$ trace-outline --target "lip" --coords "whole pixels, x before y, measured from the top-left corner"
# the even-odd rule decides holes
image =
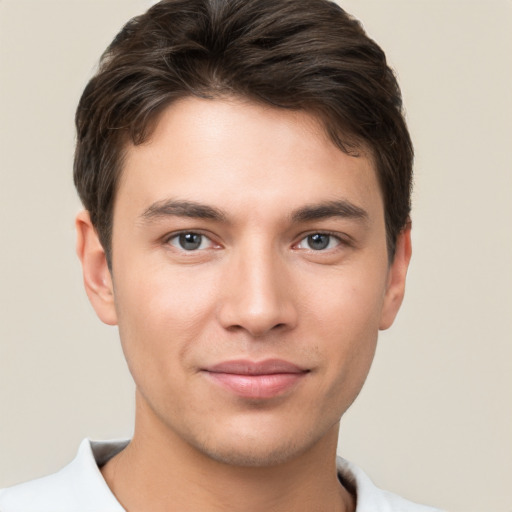
[[[278,359],[269,359],[264,361],[236,360],[222,362],[206,368],[203,370],[211,380],[217,384],[241,397],[255,399],[268,399],[281,395],[295,387],[310,371],[287,361]]]

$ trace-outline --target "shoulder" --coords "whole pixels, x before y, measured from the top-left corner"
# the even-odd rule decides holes
[[[340,478],[348,487],[353,489],[357,496],[357,501],[356,512],[443,512],[442,510],[423,505],[418,504],[405,499],[393,493],[378,488],[364,472],[354,464],[342,458],[338,457],[337,462],[338,473]]]
[[[110,453],[122,449],[120,443],[92,443],[88,440],[84,440],[81,444],[76,458],[68,465],[56,473],[41,478],[0,490],[0,512],[91,512],[101,510],[105,512],[123,512],[122,508],[111,493],[98,468],[98,458],[96,451],[103,455],[107,449]]]
[[[77,511],[76,504],[77,499],[72,490],[67,472],[59,472],[54,474],[7,488],[0,491],[0,511],[5,512],[41,512],[52,509],[56,512],[67,510],[71,512]]]

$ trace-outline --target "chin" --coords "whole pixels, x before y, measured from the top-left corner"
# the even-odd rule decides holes
[[[290,444],[278,446],[258,446],[258,443],[249,443],[245,446],[241,447],[221,447],[202,446],[201,450],[203,454],[216,461],[230,466],[247,467],[254,467],[252,468],[277,466],[283,464],[293,459],[305,450],[300,448],[294,444]]]
[[[214,438],[204,439],[199,443],[193,443],[196,449],[214,461],[232,466],[245,467],[268,467],[282,465],[300,456],[317,445],[323,435],[314,435],[296,432],[294,436],[291,431],[282,432],[280,437],[276,431],[269,432],[262,429],[255,432],[247,432],[239,431],[230,435],[215,439]]]

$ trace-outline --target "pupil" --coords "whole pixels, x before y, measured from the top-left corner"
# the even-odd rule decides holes
[[[324,249],[328,246],[330,239],[329,235],[321,234],[316,234],[312,235],[308,235],[308,244],[310,248],[316,250],[320,250]]]
[[[179,236],[179,242],[182,248],[186,250],[193,250],[199,248],[201,244],[202,239],[202,235],[194,233],[185,233],[180,235]]]

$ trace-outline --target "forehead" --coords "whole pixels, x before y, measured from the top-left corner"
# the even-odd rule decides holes
[[[206,100],[194,98],[185,98],[174,103],[162,113],[149,140],[139,146],[129,145],[126,150],[123,169],[118,188],[116,205],[128,202],[134,207],[142,209],[155,202],[171,197],[200,201],[210,204],[244,208],[248,205],[276,210],[276,205],[291,209],[299,207],[304,203],[338,199],[346,196],[367,209],[372,207],[382,211],[382,199],[372,159],[362,151],[361,156],[351,156],[344,153],[329,139],[320,120],[309,112],[285,110],[238,99]]]

